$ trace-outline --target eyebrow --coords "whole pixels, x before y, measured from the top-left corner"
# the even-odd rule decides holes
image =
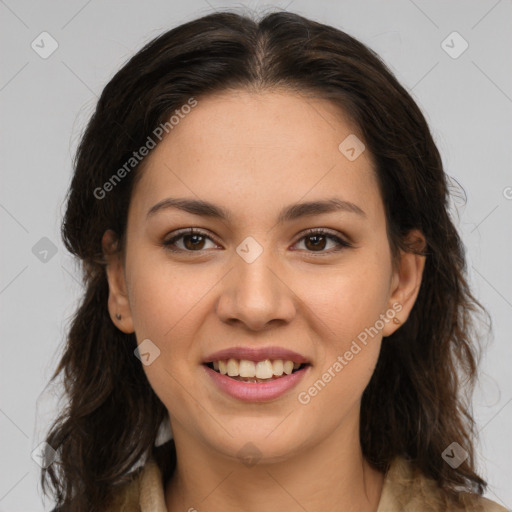
[[[302,217],[342,211],[356,214],[362,217],[366,218],[366,213],[358,206],[354,203],[336,198],[331,199],[297,203],[284,208],[280,213],[276,224],[280,224],[292,221]],[[229,221],[232,221],[232,215],[226,210],[219,206],[207,201],[201,200],[181,198],[167,198],[152,206],[149,210],[146,217],[147,219],[159,212],[171,208],[175,208],[195,215]]]

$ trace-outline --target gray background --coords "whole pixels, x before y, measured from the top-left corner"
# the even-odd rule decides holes
[[[45,387],[58,360],[67,325],[82,291],[75,263],[64,250],[59,231],[66,190],[71,176],[71,159],[80,135],[103,87],[124,62],[145,42],[173,26],[225,7],[233,8],[241,3],[211,0],[124,2],[108,0],[30,1],[0,0],[0,67],[1,154],[0,222],[3,235],[0,282],[1,339],[0,378],[0,511],[50,510],[50,502],[43,508],[40,496],[39,467],[31,458],[31,451],[40,443],[57,405],[57,390]],[[345,30],[379,52],[420,105],[431,127],[448,173],[462,185],[467,195],[467,204],[457,199],[453,205],[454,217],[467,249],[474,291],[492,316],[494,332],[483,360],[480,381],[474,396],[474,410],[481,439],[478,449],[480,470],[490,483],[487,496],[512,509],[512,443],[510,433],[512,422],[512,390],[510,364],[512,357],[512,281],[510,267],[512,248],[512,125],[511,121],[512,103],[512,6],[510,0],[455,1],[396,0],[392,1],[287,1],[269,4],[246,2],[246,9],[273,8],[288,9]],[[441,44],[455,30],[470,44],[465,52],[453,59]],[[33,40],[42,47],[40,35],[45,30],[59,43],[56,51],[45,60],[30,47]],[[462,50],[462,41],[450,37],[447,41],[452,53]],[[50,39],[44,39],[45,50],[50,48]]]

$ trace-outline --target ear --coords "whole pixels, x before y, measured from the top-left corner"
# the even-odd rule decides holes
[[[103,254],[107,263],[106,268],[106,272],[109,288],[108,309],[113,323],[123,332],[128,334],[134,332],[132,316],[129,304],[127,290],[122,254],[118,249],[118,240],[115,232],[109,229],[103,235],[102,242]]]
[[[390,289],[390,297],[388,301],[388,310],[394,311],[395,315],[392,321],[386,323],[382,333],[384,337],[390,336],[394,332],[406,321],[418,295],[422,279],[426,257],[412,252],[405,252],[400,250],[400,258],[397,267],[393,272]],[[418,230],[412,230],[407,235],[408,243],[414,250],[423,251],[426,246],[425,236]],[[400,321],[395,323],[395,318]]]

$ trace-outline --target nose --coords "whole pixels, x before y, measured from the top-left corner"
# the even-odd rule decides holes
[[[288,283],[282,267],[276,263],[276,257],[269,251],[264,250],[262,254],[254,261],[249,263],[235,253],[233,259],[234,268],[229,272],[222,281],[223,287],[217,305],[217,314],[222,321],[233,325],[240,324],[249,330],[254,331],[263,330],[274,324],[285,324],[291,322],[296,314],[296,296],[292,289],[292,283]]]

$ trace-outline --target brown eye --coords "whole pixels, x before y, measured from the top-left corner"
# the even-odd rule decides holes
[[[308,252],[314,252],[324,254],[328,254],[342,250],[344,248],[349,248],[353,246],[350,243],[327,231],[320,229],[311,229],[299,241],[299,243],[304,241],[305,250]],[[330,241],[333,245],[331,247],[327,247]],[[324,250],[327,249],[331,248],[333,250]]]
[[[326,237],[321,235],[313,235],[305,238],[306,241],[305,244],[308,249],[315,251],[319,249],[319,250],[323,250],[325,248],[326,244]],[[307,242],[309,241],[310,243]]]
[[[204,238],[202,235],[197,235],[193,234],[195,235],[185,235],[182,237],[184,241],[184,245],[188,250],[202,249],[205,243]]]
[[[163,242],[163,245],[169,250],[175,252],[198,252],[205,249],[205,246],[208,241],[214,242],[211,238],[202,232],[191,228],[180,232],[171,238]]]

